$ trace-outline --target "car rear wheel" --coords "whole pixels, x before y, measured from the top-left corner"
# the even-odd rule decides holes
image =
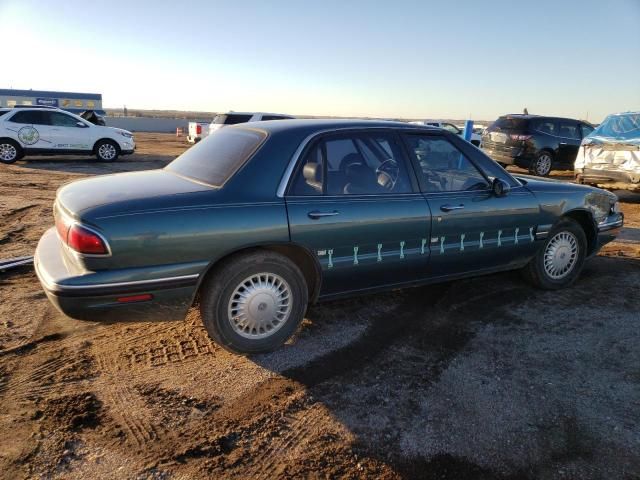
[[[578,277],[582,269],[586,255],[587,242],[585,233],[580,225],[575,221],[569,218],[564,218],[550,232],[542,247],[531,261],[523,270],[524,277],[537,287],[550,290],[562,288],[571,285]]]
[[[0,162],[7,164],[11,164],[18,160],[22,157],[22,150],[20,146],[15,142],[11,140],[0,140]]]
[[[202,320],[210,336],[222,347],[235,353],[245,354],[271,351],[282,345],[297,329],[304,316],[308,300],[307,286],[304,277],[298,267],[287,258],[272,252],[263,251],[232,258],[220,266],[202,285],[200,309]]]
[[[530,172],[535,175],[544,177],[549,175],[552,167],[553,158],[550,152],[543,151],[537,155],[537,156],[533,161],[530,166]]]
[[[108,140],[101,140],[96,146],[96,155],[99,160],[105,162],[110,162],[115,161],[118,157],[119,153],[119,149],[116,143],[112,141]]]

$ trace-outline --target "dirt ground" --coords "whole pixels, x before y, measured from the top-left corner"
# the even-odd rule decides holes
[[[557,292],[532,290],[515,272],[311,306],[296,338],[277,352],[248,358],[231,355],[211,343],[194,309],[184,322],[104,324],[67,319],[49,305],[30,267],[0,274],[0,478],[298,478],[559,479],[640,478],[640,194],[621,194],[627,224],[620,237],[586,265],[582,277],[573,288]],[[172,135],[138,134],[138,152],[108,165],[85,158],[33,158],[0,168],[0,258],[32,254],[40,235],[52,224],[51,205],[58,186],[84,176],[161,167],[187,147]]]

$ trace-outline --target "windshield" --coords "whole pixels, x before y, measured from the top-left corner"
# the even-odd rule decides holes
[[[195,145],[178,157],[165,168],[181,175],[213,186],[220,187],[234,174],[259,147],[268,135],[263,131],[240,128],[224,128],[217,131]]]
[[[640,143],[640,113],[631,113],[627,114],[622,114],[610,115],[586,138],[605,137],[619,141],[627,141],[631,140]]]
[[[213,121],[214,124],[219,124],[230,125],[248,122],[251,119],[252,115],[248,114],[217,114]]]

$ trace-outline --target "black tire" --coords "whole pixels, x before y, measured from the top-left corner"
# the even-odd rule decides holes
[[[222,347],[234,353],[247,354],[271,351],[281,346],[293,335],[304,317],[308,301],[308,291],[304,277],[299,268],[285,256],[270,251],[259,251],[252,253],[233,257],[221,265],[206,279],[201,288],[200,312],[204,325],[212,339]],[[248,306],[245,310],[248,314],[263,315],[259,310],[265,310],[266,323],[271,322],[275,319],[268,312],[282,308],[270,303],[274,299],[268,296],[261,297],[266,290],[250,292],[249,287],[238,294],[238,290],[249,284],[244,280],[257,278],[269,280],[258,274],[269,274],[273,278],[279,278],[285,282],[284,289],[289,291],[290,304],[287,316],[269,333],[268,328],[259,327],[263,332],[249,326],[248,320],[243,328],[242,321],[235,321],[231,318],[241,318],[241,314],[235,317],[231,316],[233,305],[242,305],[239,295],[254,295],[246,302]],[[242,334],[237,330],[246,328]],[[266,335],[260,339],[259,335]]]
[[[111,140],[101,140],[95,144],[95,153],[98,160],[104,162],[111,162],[116,161],[120,153],[120,149],[116,142]]]
[[[548,176],[552,169],[554,160],[553,155],[551,152],[545,150],[538,153],[536,157],[531,163],[529,167],[529,170],[531,174],[539,176],[544,177]]]
[[[11,164],[22,158],[24,155],[23,149],[21,147],[18,143],[11,139],[2,139],[0,142],[0,162],[6,164]]]
[[[580,274],[583,267],[586,256],[587,246],[587,239],[584,231],[580,225],[574,220],[569,218],[562,218],[551,230],[543,245],[539,250],[536,255],[522,271],[525,278],[535,286],[542,289],[553,290],[566,287],[574,283]],[[545,259],[547,252],[551,249],[550,244],[557,238],[561,238],[562,234],[572,235],[576,242],[577,250],[575,260],[568,272],[559,278],[555,278],[550,274],[549,269],[545,265]],[[565,249],[567,255],[571,256],[570,250]]]

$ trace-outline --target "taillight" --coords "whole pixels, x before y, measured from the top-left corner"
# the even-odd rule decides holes
[[[521,141],[525,141],[531,138],[532,136],[533,135],[517,134],[511,134],[510,136],[512,140]]]
[[[93,232],[81,226],[73,224],[69,229],[66,242],[68,246],[79,253],[88,254],[107,254],[108,250],[104,242],[100,236]]]
[[[196,128],[196,132],[199,136],[202,132],[202,127],[201,125],[197,125]]]
[[[69,233],[70,224],[66,223],[62,217],[60,217],[56,219],[56,229],[61,240],[66,244],[67,243],[68,231]]]

